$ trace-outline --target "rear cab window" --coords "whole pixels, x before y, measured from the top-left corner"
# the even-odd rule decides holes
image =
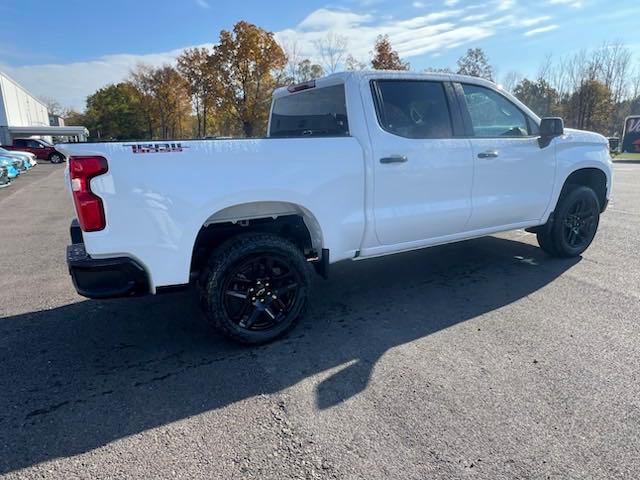
[[[349,129],[344,84],[325,87],[315,87],[296,93],[277,98],[274,101],[271,116],[269,137],[318,137],[349,136]]]
[[[449,138],[453,136],[452,119],[444,86],[441,81],[403,80],[375,80],[372,85],[379,125],[388,132],[398,136],[413,139],[428,139]]]

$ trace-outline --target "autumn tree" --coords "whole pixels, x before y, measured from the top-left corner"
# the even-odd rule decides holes
[[[59,102],[53,98],[44,96],[46,97],[40,97],[40,99],[45,105],[49,114],[60,116],[63,116],[64,110]]]
[[[613,112],[613,102],[611,90],[601,82],[597,80],[588,80],[583,83],[570,97],[565,108],[565,115],[569,124],[575,128],[600,132],[607,134],[610,123],[610,119]]]
[[[147,132],[146,137],[152,139],[183,138],[190,135],[189,121],[192,109],[187,82],[174,67],[167,65],[159,67],[153,67],[146,65],[138,65],[130,74],[129,82],[135,89],[140,113],[144,120]]]
[[[189,99],[187,84],[184,79],[175,68],[169,65],[163,66],[152,70],[151,87],[158,117],[160,138],[164,139],[185,137],[187,121],[191,110],[191,105]]]
[[[377,37],[371,62],[372,67],[377,70],[409,70],[409,64],[401,59],[397,51],[392,48],[388,35],[381,35]]]
[[[560,97],[557,91],[543,79],[539,79],[535,81],[530,80],[525,78],[516,85],[513,90],[513,94],[521,101],[537,114],[542,117],[555,115],[559,114],[559,108]]]
[[[153,80],[153,69],[150,65],[139,64],[131,71],[128,81],[134,88],[139,110],[144,120],[146,132],[144,137],[148,139],[153,139],[157,123],[157,106],[154,99]]]
[[[332,32],[329,32],[325,37],[314,41],[314,45],[323,64],[324,70],[329,73],[335,73],[342,64],[346,56],[348,43],[347,38]]]
[[[274,38],[273,34],[247,22],[241,21],[234,26],[233,31],[221,30],[219,42],[213,49],[213,62],[219,76],[219,82],[223,87],[220,92],[220,106],[228,115],[239,123],[245,136],[250,137],[259,132],[265,132],[271,94],[277,83],[276,72],[284,70],[286,63],[286,55]]]
[[[65,119],[65,125],[70,126],[84,126],[88,123],[88,119],[85,113],[79,112],[73,109],[68,109],[65,113],[64,121]]]
[[[288,42],[284,41],[282,45],[284,51],[287,59],[284,71],[284,83],[289,84],[304,82],[316,78],[324,76],[324,69],[320,64],[312,62],[309,58],[305,58],[302,53],[297,41]]]
[[[345,69],[349,71],[359,71],[363,70],[367,68],[367,64],[356,59],[353,55],[349,54],[346,59],[345,62]]]
[[[324,75],[324,71],[321,65],[314,63],[308,59],[304,59],[298,63],[297,68],[295,71],[295,76],[294,80],[296,83],[308,81],[313,79],[322,77]]]
[[[504,89],[509,92],[513,92],[517,85],[523,80],[523,76],[517,71],[511,70],[502,79],[501,83]]]
[[[472,49],[468,49],[465,55],[464,55],[458,59],[457,64],[458,68],[457,73],[462,75],[466,75],[478,77],[493,81],[494,70],[489,61],[484,51],[480,48],[476,48]]]
[[[177,69],[183,78],[192,101],[193,109],[196,115],[196,132],[198,139],[207,136],[208,128],[208,120],[214,110],[216,99],[219,95],[220,87],[217,74],[212,56],[209,50],[205,48],[193,48],[184,50],[181,55],[177,57]]]

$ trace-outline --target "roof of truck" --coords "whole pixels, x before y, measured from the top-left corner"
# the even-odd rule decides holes
[[[470,83],[489,86],[493,88],[502,88],[490,81],[480,78],[471,76],[440,72],[419,72],[388,70],[360,70],[358,71],[350,71],[338,72],[319,78],[313,80],[318,88],[347,82],[348,80],[353,78],[358,79],[372,77],[379,78],[396,79],[394,78],[449,81]],[[275,90],[274,95],[277,97],[292,94],[287,87],[282,87]]]
[[[404,79],[446,81],[480,85],[493,89],[498,90],[528,114],[531,118],[539,120],[540,117],[509,92],[504,90],[502,86],[488,80],[476,77],[451,73],[437,72],[418,72],[386,70],[363,70],[359,71],[353,71],[339,72],[313,80],[313,87],[324,87],[346,83],[353,80],[357,83],[363,79]],[[299,92],[289,90],[293,86],[287,87],[282,87],[275,90],[273,94],[274,99],[288,95],[294,95]],[[304,88],[299,91],[304,91]]]

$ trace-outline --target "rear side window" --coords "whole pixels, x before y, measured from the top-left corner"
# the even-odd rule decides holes
[[[374,83],[374,91],[377,90],[376,110],[380,124],[387,131],[398,136],[415,139],[448,138],[453,136],[451,116],[443,84],[441,82],[427,81],[395,80],[379,80]]]
[[[25,140],[19,139],[15,139],[13,143],[15,145],[13,146],[22,147],[26,147],[27,145],[27,141]]]
[[[328,136],[349,136],[349,131],[344,86],[337,85],[328,87],[310,89],[299,93],[278,98],[274,102],[270,126],[270,137]]]

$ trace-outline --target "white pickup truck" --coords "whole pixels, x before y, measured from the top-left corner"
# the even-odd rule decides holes
[[[541,119],[507,92],[490,82],[465,76],[374,71],[342,73],[274,91],[267,139],[252,139],[69,144],[59,147],[69,157],[68,176],[78,219],[72,225],[67,260],[76,290],[85,297],[100,298],[154,294],[197,283],[207,318],[226,336],[244,343],[262,343],[283,335],[303,313],[310,285],[310,266],[326,278],[330,263],[387,255],[522,228],[535,232],[543,250],[553,256],[578,256],[591,244],[611,192],[612,170],[607,139],[595,133],[565,129],[560,118]]]

